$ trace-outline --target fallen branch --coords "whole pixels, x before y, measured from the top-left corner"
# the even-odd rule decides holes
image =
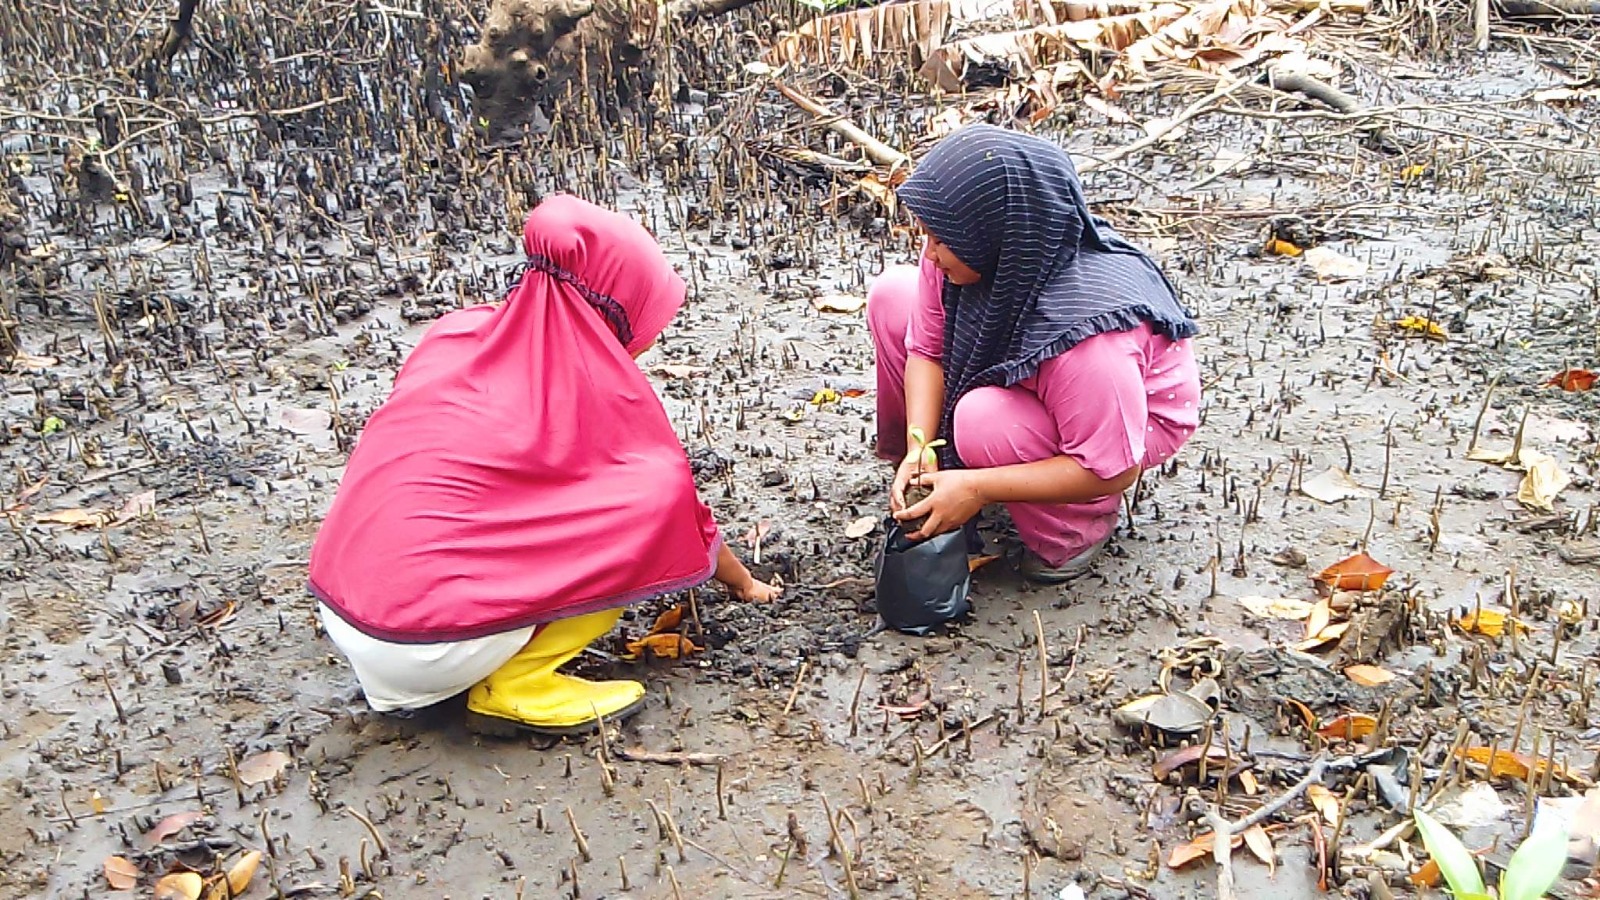
[[[1209,94],[1191,104],[1174,117],[1148,133],[1145,137],[1076,166],[1081,174],[1090,172],[1139,152],[1160,142],[1183,125],[1215,109],[1222,101],[1247,84],[1248,80],[1238,79],[1230,83],[1222,82]]]
[[[1191,814],[1207,823],[1214,832],[1213,855],[1218,867],[1218,900],[1237,900],[1238,896],[1235,886],[1231,862],[1232,847],[1231,839],[1234,834],[1242,834],[1280,811],[1294,799],[1305,794],[1312,785],[1320,783],[1329,761],[1325,755],[1319,755],[1312,763],[1306,775],[1287,791],[1234,823],[1225,819],[1215,804],[1205,803],[1201,811],[1191,810]],[[1192,802],[1200,802],[1197,791],[1190,798]]]
[[[807,96],[780,82],[773,81],[774,87],[787,98],[805,111],[818,118],[820,123],[849,141],[858,145],[876,162],[892,169],[911,165],[910,157],[877,139],[850,121],[834,113],[820,102]]]
[[[146,61],[159,61],[164,65],[169,65],[182,47],[191,37],[194,16],[200,0],[180,0],[176,16],[170,21],[161,41],[147,52]]]
[[[616,748],[611,751],[621,761],[714,767],[724,762],[724,757],[716,754],[685,752],[666,752],[650,751],[640,747],[633,748]]]

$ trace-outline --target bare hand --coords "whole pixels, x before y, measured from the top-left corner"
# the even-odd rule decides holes
[[[750,578],[746,584],[738,587],[729,587],[730,593],[738,600],[749,602],[765,603],[773,601],[782,595],[782,589],[753,578]]]
[[[919,532],[906,536],[913,540],[923,540],[961,527],[982,509],[986,501],[979,484],[979,474],[971,470],[958,469],[944,472],[924,472],[922,476],[912,482],[931,489],[931,494],[920,502],[908,508],[894,512],[894,518],[903,522],[927,516],[927,520]]]
[[[891,485],[890,498],[890,512],[899,513],[906,508],[905,490],[915,479],[919,471],[923,474],[931,474],[938,471],[938,464],[936,459],[930,463],[925,459],[919,470],[918,451],[914,448],[899,465]]]

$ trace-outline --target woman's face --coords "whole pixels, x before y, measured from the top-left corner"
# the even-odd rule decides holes
[[[982,280],[982,276],[957,258],[953,251],[945,244],[924,228],[927,240],[925,253],[952,284],[963,286],[975,284]]]

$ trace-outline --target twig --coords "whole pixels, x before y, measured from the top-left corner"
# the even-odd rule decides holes
[[[1193,103],[1153,132],[1138,140],[1076,166],[1081,175],[1141,151],[1160,142],[1179,127],[1213,109],[1223,100],[1249,82],[1240,78],[1230,84],[1223,82],[1209,94]]]
[[[1328,762],[1326,755],[1319,755],[1312,763],[1306,775],[1287,791],[1236,822],[1226,820],[1214,804],[1205,803],[1201,816],[1214,832],[1214,846],[1213,855],[1218,867],[1218,900],[1237,900],[1238,896],[1235,886],[1231,862],[1232,836],[1247,831],[1283,809],[1290,802],[1305,793],[1311,785],[1320,783]],[[1195,792],[1193,799],[1198,800],[1199,795]]]
[[[630,762],[653,763],[714,767],[719,765],[726,759],[718,754],[687,752],[661,752],[647,750],[641,747],[633,748],[615,748],[613,752],[617,759]]]
[[[911,166],[910,157],[872,136],[853,123],[834,113],[820,102],[807,96],[780,82],[774,81],[773,86],[783,95],[803,110],[819,118],[831,130],[860,147],[879,164],[893,168]]]

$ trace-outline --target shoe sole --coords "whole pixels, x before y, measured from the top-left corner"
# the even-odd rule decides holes
[[[599,727],[600,718],[568,726],[539,726],[512,719],[477,712],[469,709],[466,713],[464,723],[467,729],[474,733],[487,736],[508,738],[531,734],[554,736],[574,736],[592,733]],[[629,705],[603,718],[608,721],[619,722],[629,718],[644,708],[646,697],[641,697]]]
[[[1022,572],[1024,578],[1034,583],[1053,586],[1065,584],[1078,580],[1092,573],[1096,565],[1104,554],[1109,542],[1109,538],[1084,553],[1088,559],[1075,560],[1067,564],[1080,567],[1070,572],[1062,572],[1058,570],[1046,570],[1042,571],[1024,566]]]

